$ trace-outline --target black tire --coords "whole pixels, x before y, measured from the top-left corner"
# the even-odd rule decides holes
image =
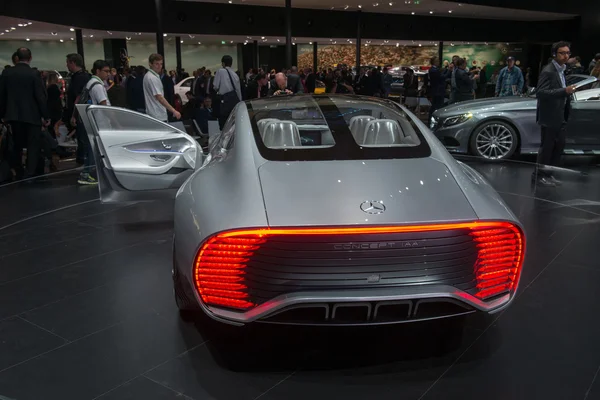
[[[499,162],[511,158],[515,153],[518,147],[519,141],[519,137],[515,128],[510,124],[504,121],[496,120],[487,121],[476,127],[471,136],[469,145],[471,154],[491,162]],[[485,147],[485,143],[489,140],[489,146]]]

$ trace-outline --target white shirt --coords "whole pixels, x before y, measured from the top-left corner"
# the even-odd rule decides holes
[[[225,67],[227,68],[222,68],[216,71],[215,76],[213,82],[214,89],[221,95],[225,94],[234,90],[236,91],[239,99],[242,100],[240,81],[238,75],[229,67]],[[236,88],[231,85],[232,80]],[[231,78],[230,80],[229,75]]]
[[[90,97],[92,104],[97,105],[106,100],[106,105],[109,106],[111,105],[107,95],[107,91],[104,85],[104,83],[100,78],[96,76],[92,76],[92,78],[87,82],[86,87],[90,93]],[[95,82],[99,83],[92,87]]]
[[[145,98],[146,113],[150,116],[161,121],[167,122],[168,117],[166,108],[156,99],[155,95],[160,95],[164,97],[164,90],[162,82],[157,73],[152,70],[148,70],[143,79],[144,98]]]

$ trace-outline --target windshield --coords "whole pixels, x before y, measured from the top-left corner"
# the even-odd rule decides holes
[[[430,155],[430,149],[418,128],[408,115],[399,107],[391,102],[378,101],[356,96],[325,96],[297,95],[276,97],[251,101],[247,103],[255,140],[262,156],[269,160],[301,161],[306,160],[334,160],[426,157]]]

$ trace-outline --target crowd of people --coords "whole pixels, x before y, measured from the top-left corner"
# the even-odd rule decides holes
[[[278,72],[274,70],[250,69],[244,76],[232,68],[233,58],[227,55],[222,58],[222,67],[214,73],[204,67],[193,71],[193,78],[184,102],[175,92],[175,86],[190,76],[184,69],[166,72],[161,54],[150,54],[147,66],[133,66],[117,70],[104,60],[96,60],[89,71],[85,70],[83,57],[75,53],[66,55],[66,65],[70,75],[70,81],[64,94],[57,72],[38,70],[30,66],[32,55],[28,48],[20,48],[13,54],[13,66],[6,66],[0,78],[0,118],[2,122],[0,141],[0,182],[30,178],[57,169],[58,159],[67,152],[59,143],[76,143],[75,162],[84,167],[77,182],[86,185],[98,184],[94,174],[94,154],[86,131],[74,105],[81,103],[120,107],[147,114],[160,121],[195,120],[202,133],[208,133],[209,120],[218,121],[221,130],[236,104],[240,101],[272,96],[307,93],[358,94],[388,99],[399,71],[391,65],[355,69],[343,63],[317,71],[307,68],[292,67]],[[487,66],[468,68],[466,60],[457,55],[452,58],[452,62],[442,67],[437,56],[431,57],[429,70],[419,79],[412,68],[402,68],[403,97],[426,97],[430,99],[430,116],[447,102],[453,103],[485,96],[488,89]],[[508,57],[504,68],[492,75],[495,96],[512,96],[526,93],[530,84],[529,69],[523,70],[515,64],[514,57]],[[571,57],[565,65],[565,74],[589,74],[600,78],[600,55],[598,53],[586,70],[578,57]],[[22,148],[27,148],[27,160],[23,166]]]

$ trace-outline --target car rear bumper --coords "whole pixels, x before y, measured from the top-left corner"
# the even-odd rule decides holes
[[[248,311],[241,312],[205,305],[198,297],[197,299],[206,314],[215,320],[234,325],[242,325],[255,322],[301,325],[372,325],[413,322],[454,316],[477,312],[495,313],[507,307],[514,297],[514,293],[506,294],[491,301],[483,301],[463,291],[447,285],[425,285],[419,286],[329,291],[312,291],[292,293],[278,296]],[[304,317],[294,318],[298,310],[305,311]]]

